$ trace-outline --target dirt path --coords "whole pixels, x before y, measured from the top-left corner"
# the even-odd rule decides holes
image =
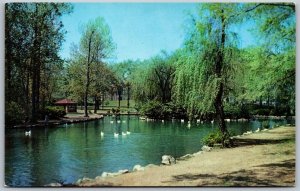
[[[81,181],[77,186],[295,186],[295,127],[280,127],[271,130],[255,133],[237,138],[235,142],[238,146],[233,148],[225,149],[214,149],[186,160],[177,162],[177,164],[170,166],[162,166],[152,167],[142,171],[133,172],[113,177],[108,177],[104,178],[100,177],[90,180]]]

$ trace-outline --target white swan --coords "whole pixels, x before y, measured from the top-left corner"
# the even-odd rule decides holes
[[[111,124],[115,123],[113,122],[115,121],[110,121]]]
[[[164,123],[164,120],[160,121],[163,123]]]
[[[124,120],[121,122],[126,123],[126,121]]]
[[[25,131],[25,136],[31,136],[31,130],[27,131]]]
[[[196,123],[200,123],[200,121],[202,120],[198,119],[197,118]]]
[[[119,134],[118,133],[114,133],[114,137],[117,138]]]
[[[254,132],[259,132],[260,130],[260,128],[259,128]]]
[[[132,132],[129,131],[127,131],[126,134],[128,135]]]
[[[119,120],[117,120],[117,123],[121,123],[121,121]]]
[[[191,124],[189,122],[187,126],[189,129],[191,126]]]
[[[101,138],[102,137],[104,136],[104,132],[101,131],[100,134]]]
[[[214,121],[214,120],[212,120],[211,122],[213,125]]]
[[[184,119],[181,119],[181,123],[184,123]]]
[[[126,132],[122,132],[122,136],[126,136],[128,134]]]

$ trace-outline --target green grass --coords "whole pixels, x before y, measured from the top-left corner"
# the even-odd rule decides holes
[[[118,107],[118,105],[119,101],[117,100],[112,100],[114,101],[109,101],[109,104],[107,105],[104,106],[106,107]],[[120,107],[127,107],[127,100],[121,100],[120,103]],[[134,107],[135,105],[135,101],[133,100],[129,100],[130,107]]]
[[[127,100],[121,100],[120,105],[120,106],[121,113],[127,113],[128,111],[131,112],[136,112],[135,105],[135,101],[130,99],[129,104],[130,102],[129,109],[127,107]],[[118,100],[114,100],[112,101],[108,101],[108,105],[104,105],[103,110],[101,106],[100,105],[100,109],[98,111],[99,114],[104,113],[106,113],[113,108],[118,108],[118,104],[119,104]],[[84,114],[84,107],[78,106],[77,107],[77,113],[70,113],[66,115],[68,116],[76,116]],[[94,106],[88,106],[88,110],[92,112],[90,113],[94,113]]]

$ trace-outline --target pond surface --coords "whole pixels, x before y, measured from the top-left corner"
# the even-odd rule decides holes
[[[186,123],[166,121],[164,123],[160,121],[150,122],[140,120],[135,116],[121,116],[120,123],[113,117],[108,116],[101,120],[75,124],[64,125],[54,128],[47,128],[33,129],[30,137],[25,135],[24,129],[5,130],[5,184],[9,186],[41,186],[54,182],[74,183],[80,178],[86,177],[93,178],[102,174],[102,172],[113,172],[123,169],[132,170],[134,165],[139,164],[143,166],[149,164],[160,164],[162,155],[167,154],[177,157],[196,152],[200,150],[202,146],[201,139],[210,132],[217,128],[217,124],[206,123],[202,124],[192,123],[189,129]],[[256,130],[260,125],[260,121],[253,121],[249,122],[227,122],[230,133],[241,134],[249,130]],[[281,124],[286,124],[285,120],[279,121],[270,121],[268,125]],[[119,133],[118,137],[114,137],[114,133]],[[121,135],[128,131],[131,134]]]

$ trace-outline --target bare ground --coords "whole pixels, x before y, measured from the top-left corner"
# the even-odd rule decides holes
[[[170,166],[159,166],[149,168],[143,171],[132,172],[114,177],[108,177],[104,178],[100,177],[90,180],[82,181],[76,186],[295,186],[295,127],[281,127],[252,134],[233,139],[236,145],[234,148],[222,149],[214,149],[186,160],[177,162],[177,164]]]

